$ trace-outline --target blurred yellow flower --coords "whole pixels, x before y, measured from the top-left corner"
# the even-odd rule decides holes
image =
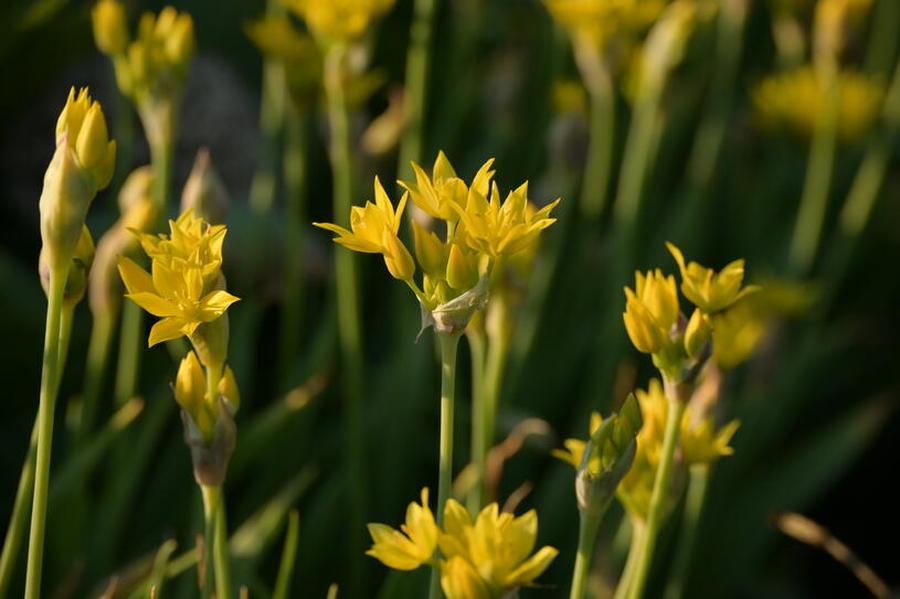
[[[576,470],[580,468],[587,442],[579,439],[569,438],[563,442],[565,450],[555,449],[551,450],[551,455],[573,466]],[[590,416],[588,432],[589,437],[593,435],[599,428],[603,422],[603,418],[599,412],[593,411]],[[598,453],[596,456],[592,456],[591,460],[588,465],[589,470],[600,471],[600,457]]]
[[[669,0],[544,0],[545,6],[555,20],[565,27],[572,37],[598,45],[604,45],[612,36],[625,36],[641,34],[661,15]]]
[[[679,308],[676,284],[673,275],[664,276],[660,269],[645,273],[635,272],[636,283],[634,290],[625,286],[626,306],[623,318],[627,332],[635,347],[641,352],[655,354],[669,344],[671,330],[679,315]]]
[[[440,568],[440,582],[447,599],[492,599],[493,596],[487,586],[471,563],[458,554],[442,562]]]
[[[413,570],[426,563],[431,563],[438,541],[439,531],[428,502],[429,492],[425,487],[421,492],[421,505],[412,501],[407,508],[405,524],[401,525],[400,531],[384,524],[370,523],[368,529],[373,541],[373,546],[365,553],[380,561],[388,567],[400,570]]]
[[[396,0],[285,0],[285,2],[299,17],[303,19],[312,33],[318,38],[326,42],[351,43],[357,40],[367,32],[373,20],[390,10]]]
[[[497,503],[493,503],[484,508],[473,522],[467,510],[455,500],[449,499],[444,514],[444,529],[439,538],[439,546],[446,561],[442,563],[442,586],[449,597],[465,597],[457,593],[462,589],[475,589],[479,596],[498,599],[508,592],[530,584],[545,571],[558,553],[557,549],[545,546],[532,555],[536,543],[538,521],[536,512],[531,510],[516,518],[510,513],[500,512]],[[471,577],[474,572],[482,580],[480,585]],[[469,569],[457,560],[467,562]]]
[[[121,3],[116,0],[101,0],[96,3],[91,12],[94,37],[98,48],[103,54],[115,55],[123,53],[126,49],[129,40],[129,36],[124,8]]]
[[[758,120],[763,127],[772,131],[788,130],[795,134],[808,137],[823,124],[828,108],[824,89],[815,69],[810,66],[805,66],[768,77],[757,85],[753,92],[753,103]],[[837,75],[838,101],[838,135],[845,141],[857,140],[868,134],[878,120],[885,93],[884,84],[878,79],[854,70],[843,70]]]
[[[673,243],[666,243],[667,247],[677,263],[681,273],[682,279],[681,290],[687,299],[703,312],[710,315],[720,312],[728,308],[747,295],[758,290],[757,286],[748,286],[741,288],[744,277],[744,260],[740,259],[732,262],[727,265],[718,273],[695,262],[686,263],[682,253]]]

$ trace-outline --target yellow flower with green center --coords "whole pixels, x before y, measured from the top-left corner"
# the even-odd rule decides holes
[[[673,275],[665,276],[657,269],[644,274],[638,271],[635,275],[636,282],[634,290],[625,286],[626,306],[623,318],[627,332],[635,347],[642,353],[656,354],[670,343],[670,332],[679,315],[679,307],[676,283]]]
[[[151,275],[126,256],[120,257],[118,264],[119,271],[127,290],[126,296],[151,314],[162,319],[151,328],[148,342],[149,346],[184,336],[191,338],[201,324],[213,322],[222,316],[230,305],[239,299],[224,290],[224,279],[220,274],[222,243],[226,232],[224,226],[212,226],[194,217],[189,210],[176,221],[170,221],[171,235],[141,235],[142,245],[152,261]]]
[[[473,522],[467,510],[455,500],[449,499],[445,508],[443,530],[438,544],[445,560],[441,563],[443,588],[449,599],[461,599],[467,595],[459,594],[461,590],[472,589],[477,592],[476,596],[499,599],[508,592],[530,584],[545,571],[558,553],[554,547],[546,546],[533,553],[536,544],[538,521],[536,510],[531,510],[518,517],[506,512],[500,512],[497,503],[493,503],[484,508]],[[476,583],[473,574],[480,578],[482,584]]]
[[[421,492],[421,504],[411,502],[407,509],[405,522],[399,531],[385,524],[372,523],[367,526],[374,545],[365,553],[377,559],[389,567],[400,570],[414,570],[422,565],[433,561],[434,552],[437,547],[439,532],[434,516],[428,505],[429,493],[426,487]]]
[[[557,221],[549,215],[561,199],[555,200],[542,208],[535,210],[528,200],[528,183],[525,182],[507,195],[506,199],[501,203],[499,190],[495,182],[492,187],[489,201],[481,193],[470,193],[465,208],[455,207],[459,215],[461,227],[458,233],[470,248],[492,258],[509,257],[526,250],[536,243],[541,232]]]
[[[824,91],[822,82],[812,66],[805,66],[767,77],[755,87],[752,97],[757,119],[766,130],[777,132],[786,130],[794,134],[808,138],[824,123],[828,113],[827,95]],[[839,137],[845,141],[857,140],[867,135],[878,121],[885,94],[884,82],[864,73],[852,70],[842,70],[837,76],[838,109],[837,124]]]
[[[454,223],[459,219],[459,210],[465,208],[470,195],[478,195],[483,198],[488,195],[491,180],[496,171],[491,170],[494,160],[490,159],[483,164],[473,178],[471,185],[467,185],[457,174],[446,155],[441,150],[435,160],[431,177],[415,162],[411,163],[417,180],[398,182],[410,193],[413,203],[431,217]]]
[[[312,33],[317,37],[327,42],[350,43],[356,41],[365,34],[375,19],[390,10],[396,0],[287,0],[287,4],[299,17],[303,19]]]
[[[681,290],[689,301],[706,314],[715,314],[728,308],[747,295],[758,290],[757,286],[747,286],[742,288],[744,276],[744,260],[740,259],[732,262],[727,265],[718,273],[695,262],[686,263],[682,253],[673,243],[666,243],[667,247],[678,265],[682,278]]]

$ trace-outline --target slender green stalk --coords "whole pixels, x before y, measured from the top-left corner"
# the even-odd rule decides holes
[[[582,599],[585,595],[595,544],[601,520],[602,514],[596,515],[589,512],[581,512],[578,544],[570,592],[570,599]]]
[[[357,268],[356,258],[353,252],[339,251],[334,253],[338,315],[338,336],[344,371],[344,384],[345,404],[344,408],[345,428],[348,456],[348,484],[350,547],[352,568],[362,567],[358,556],[364,543],[363,536],[367,498],[365,479],[365,432],[363,424],[362,384],[363,378],[363,345],[361,328]],[[348,227],[353,195],[353,173],[348,111],[345,98],[343,65],[347,49],[337,44],[326,55],[325,82],[330,130],[330,154],[333,172],[333,217],[338,224]],[[357,573],[351,580],[361,581],[361,573]]]
[[[231,582],[226,510],[224,495],[220,489],[216,516],[213,551],[213,562],[215,566],[216,594],[217,598],[231,598]]]
[[[204,535],[203,588],[202,596],[206,599],[213,597],[214,593],[214,583],[216,579],[214,564],[214,547],[216,532],[216,514],[220,493],[220,488],[216,486],[210,486],[200,485],[203,502],[204,516]]]
[[[118,315],[118,311],[112,312],[95,313],[88,349],[84,382],[82,415],[79,432],[79,439],[83,441],[93,428],[105,377],[114,329],[114,324]]]
[[[115,386],[115,398],[117,407],[123,405],[136,394],[138,386],[141,350],[143,346],[143,336],[142,332],[144,319],[143,311],[133,302],[127,302],[123,308],[118,365]],[[173,152],[171,132],[175,128],[170,114],[165,118],[161,118],[159,130],[151,133],[152,129],[145,124],[150,139],[151,161],[154,175],[153,184],[153,199],[159,209],[159,215],[165,215],[171,175]]]
[[[286,534],[278,573],[275,588],[272,595],[273,599],[287,599],[290,595],[291,581],[293,576],[294,566],[296,559],[299,534],[299,516],[297,510],[292,510],[289,514]]]
[[[31,433],[28,451],[23,464],[10,521],[5,538],[0,563],[0,597],[6,597],[9,589],[22,542],[29,513],[29,499],[33,497],[38,430],[38,423],[36,419]],[[59,385],[62,376],[70,342],[74,308],[75,304],[64,304],[61,311],[58,344],[58,361],[59,365],[56,384]]]
[[[480,479],[480,485],[482,489],[482,501],[490,501],[494,498],[489,496],[491,491],[488,487],[487,473],[486,468],[488,455],[493,446],[502,381],[508,354],[509,340],[505,334],[489,335],[490,342],[488,347],[485,368],[483,399],[483,421],[482,438],[479,448],[480,453],[476,458],[482,465],[482,475]],[[506,310],[505,305],[500,309]]]
[[[588,88],[590,97],[590,129],[589,146],[581,192],[581,205],[583,213],[589,218],[596,219],[601,217],[605,208],[607,199],[614,152],[615,128],[615,91],[608,67],[601,63],[594,71],[594,75]]]
[[[454,415],[455,385],[457,350],[460,334],[437,333],[441,352],[441,397],[440,420],[439,472],[438,487],[437,516],[439,526],[443,523],[444,507],[449,496],[452,482]],[[432,570],[429,594],[429,599],[437,599],[441,596],[439,574],[436,568]]]
[[[614,597],[614,599],[626,599],[629,595],[630,588],[633,581],[644,543],[644,540],[646,528],[644,524],[632,518],[632,524],[633,530],[628,553],[623,571],[618,583]]]
[[[661,458],[655,478],[647,516],[646,529],[642,540],[641,547],[629,595],[630,599],[639,599],[643,597],[646,583],[655,550],[656,542],[665,513],[674,461],[675,451],[679,443],[680,425],[686,406],[683,394],[673,389],[679,385],[673,385],[666,381],[666,392],[668,403],[668,411]]]
[[[37,424],[38,428],[34,488],[25,593],[26,599],[38,599],[41,595],[41,579],[51,455],[54,413],[60,378],[59,373],[61,367],[59,345],[64,292],[68,274],[69,264],[62,268],[51,269],[50,274],[42,376]]]
[[[413,17],[410,29],[410,45],[407,56],[405,92],[405,99],[407,126],[400,144],[398,175],[403,175],[409,171],[411,161],[421,162],[423,139],[423,126],[429,70],[429,57],[436,0],[415,0]]]
[[[689,483],[672,572],[667,582],[663,599],[680,599],[684,593],[684,586],[688,575],[699,523],[704,505],[709,475],[709,464],[693,464],[690,470]]]
[[[485,470],[484,430],[485,380],[485,353],[486,337],[482,326],[476,329],[469,327],[466,332],[470,352],[472,376],[471,431],[470,440],[470,446],[471,462],[476,470],[477,477],[467,497],[467,506],[470,512],[477,513],[482,507],[482,481]]]
[[[836,65],[830,65],[818,71],[823,79],[821,91],[826,100],[826,112],[823,119],[814,132],[807,168],[806,177],[798,214],[791,243],[789,258],[791,267],[797,274],[802,276],[808,273],[813,264],[818,250],[826,213],[837,143],[838,97]]]
[[[307,176],[306,157],[306,118],[295,108],[287,112],[283,168],[285,185],[285,214],[284,301],[282,313],[280,358],[281,362],[279,370],[282,380],[286,380],[293,367],[300,350],[300,339],[303,305],[302,301],[303,281],[303,235],[306,218],[306,180]]]

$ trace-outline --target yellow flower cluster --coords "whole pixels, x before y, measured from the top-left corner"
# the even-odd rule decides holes
[[[238,409],[240,404],[240,396],[234,373],[230,367],[225,367],[217,383],[211,390],[208,378],[209,373],[204,371],[195,351],[189,351],[179,366],[174,387],[175,400],[191,417],[207,443],[212,439],[219,416],[219,407],[218,402],[221,397],[233,415]]]
[[[563,26],[574,39],[583,40],[597,46],[603,46],[614,36],[627,37],[641,34],[655,22],[666,8],[669,0],[543,0],[552,17]]]
[[[69,263],[79,242],[87,212],[97,192],[107,186],[111,180],[115,165],[116,143],[109,139],[105,118],[100,104],[92,99],[87,88],[82,88],[78,93],[72,88],[56,125],[56,150],[44,178],[44,184],[39,204],[43,245],[49,269],[61,268]]]
[[[222,250],[226,229],[224,225],[211,226],[187,211],[175,221],[170,221],[170,235],[140,234],[141,245],[152,261],[151,275],[126,256],[119,259],[119,271],[128,292],[126,296],[152,315],[162,318],[151,329],[148,342],[149,346],[186,336],[197,345],[196,331],[203,324],[213,322],[222,316],[228,307],[239,299],[225,291],[224,278],[221,274]]]
[[[805,66],[769,77],[757,85],[753,93],[753,102],[759,123],[768,130],[777,131],[785,129],[794,134],[808,137],[821,126],[827,114],[826,94],[815,69],[810,66]],[[837,75],[838,103],[837,127],[839,136],[847,142],[862,138],[871,131],[878,118],[885,93],[884,85],[875,78],[854,70],[843,70]]]
[[[637,271],[635,289],[625,287],[626,307],[623,318],[627,333],[635,347],[641,352],[651,354],[657,367],[677,380],[682,369],[701,359],[709,341],[713,338],[713,348],[718,344],[730,344],[731,338],[720,334],[716,324],[734,316],[728,312],[744,298],[758,290],[757,286],[743,286],[744,272],[744,260],[734,260],[718,273],[695,262],[686,263],[681,251],[670,242],[667,246],[675,259],[680,271],[682,282],[680,288],[684,296],[697,307],[688,321],[681,315],[676,284],[673,275],[665,276],[659,269],[645,274]]]
[[[317,0],[287,0],[287,4],[299,17],[303,19],[314,36],[327,43],[352,43],[364,35],[374,20],[391,9],[396,0],[331,0],[327,1]]]
[[[301,107],[309,107],[315,99],[319,91],[322,77],[322,59],[317,45],[310,35],[299,30],[287,15],[267,15],[246,25],[245,32],[264,56],[278,62],[282,67],[291,97]]]
[[[459,177],[442,151],[436,159],[431,176],[414,163],[415,181],[400,181],[405,190],[395,210],[379,180],[375,179],[375,202],[351,208],[350,229],[331,223],[312,223],[337,234],[334,241],[354,251],[381,254],[391,275],[409,285],[428,313],[462,312],[467,320],[473,309],[483,304],[483,290],[476,290],[480,281],[486,281],[497,263],[533,251],[541,232],[556,221],[550,215],[559,199],[540,209],[533,206],[527,198],[527,183],[510,192],[502,203],[497,185],[491,182],[493,159],[485,162],[469,185]],[[409,199],[426,214],[444,223],[445,238],[413,221],[415,260],[398,235],[402,213]],[[416,262],[423,272],[421,288],[415,280]],[[479,291],[472,296],[462,297],[472,291]]]
[[[407,509],[406,520],[399,531],[385,524],[368,524],[374,546],[366,553],[392,568],[402,570],[413,570],[425,564],[439,569],[441,586],[447,599],[499,599],[511,591],[530,584],[543,573],[559,552],[554,548],[546,546],[534,553],[538,523],[536,511],[532,510],[519,517],[500,511],[497,504],[493,503],[483,509],[474,520],[464,506],[450,498],[444,509],[443,527],[439,527],[428,505],[428,488],[421,493],[421,504],[411,503]]]
[[[189,14],[179,12],[171,6],[165,7],[158,16],[148,12],[142,15],[138,24],[137,35],[134,40],[130,40],[124,9],[118,0],[100,0],[91,12],[95,39],[99,50],[113,58],[117,82],[121,90],[139,104],[161,98],[171,98],[181,90],[195,46],[193,23]]]
[[[637,451],[632,466],[618,487],[617,496],[632,515],[644,519],[647,513],[658,466],[661,458],[666,421],[669,407],[662,385],[658,379],[652,379],[646,391],[638,389],[635,394],[643,421],[643,425],[637,434]],[[694,464],[709,464],[721,457],[733,454],[730,442],[740,423],[736,419],[717,429],[710,414],[698,414],[688,408],[681,422],[680,443],[681,457],[676,466],[682,472]],[[579,469],[587,442],[579,439],[565,439],[564,444],[565,450],[554,450],[553,455]],[[603,420],[599,413],[595,412],[591,415],[589,431],[591,436],[598,430]]]

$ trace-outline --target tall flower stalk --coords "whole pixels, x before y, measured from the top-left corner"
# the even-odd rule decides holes
[[[92,259],[93,245],[84,223],[89,208],[97,192],[108,185],[114,171],[116,144],[108,138],[105,118],[99,103],[93,101],[86,88],[77,93],[72,89],[56,125],[56,151],[45,175],[40,202],[42,252],[47,274],[45,287],[48,299],[40,396],[37,423],[37,440],[34,484],[25,596],[29,599],[41,597],[41,579],[54,414],[65,351],[60,351],[61,324],[70,275],[78,276],[78,269],[73,270],[73,263],[83,252],[88,240]],[[81,292],[83,296],[87,274],[82,271]]]
[[[406,128],[402,137],[399,152],[399,168],[405,168],[409,163],[421,161],[424,131],[423,129],[429,73],[431,38],[435,11],[438,0],[415,0],[412,21],[410,28],[410,45],[408,50],[406,68],[405,97],[404,102],[406,118]]]

